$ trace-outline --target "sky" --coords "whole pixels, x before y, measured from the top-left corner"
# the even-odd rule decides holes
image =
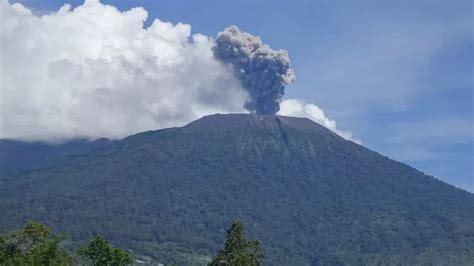
[[[130,127],[137,131],[183,124],[202,115],[214,112],[241,112],[244,97],[238,83],[225,68],[214,61],[209,50],[216,35],[232,24],[258,37],[274,49],[287,50],[297,79],[287,86],[281,114],[307,116],[345,137],[391,158],[408,164],[427,174],[474,193],[473,44],[473,7],[471,1],[309,1],[121,1],[103,0],[102,3],[116,7],[121,12],[111,11],[102,17],[100,30],[83,24],[85,20],[54,13],[65,3],[70,3],[74,9],[84,1],[36,0],[18,0],[9,3],[19,2],[37,17],[49,14],[51,18],[20,24],[14,34],[6,35],[2,41],[2,71],[17,79],[2,78],[2,87],[12,84],[18,88],[2,91],[3,100],[1,117],[3,121],[1,137],[28,139],[66,138],[73,136],[100,137],[123,137]],[[92,121],[102,121],[103,127],[84,129]],[[63,87],[81,83],[81,87],[64,93]],[[104,120],[117,113],[115,121]],[[97,70],[97,76],[83,74]],[[106,89],[119,83],[121,88]],[[104,32],[109,32],[111,37],[105,40]],[[35,73],[44,65],[44,73]],[[18,99],[26,103],[20,109]],[[145,33],[140,31],[143,18]],[[130,44],[119,45],[125,38]],[[144,8],[124,13],[134,7]],[[141,40],[150,39],[153,45]],[[30,123],[40,130],[29,128]],[[110,62],[121,62],[112,67]],[[31,56],[28,51],[37,49]],[[92,21],[100,18],[88,17]],[[146,38],[136,39],[144,34]],[[27,77],[35,82],[30,84]]]

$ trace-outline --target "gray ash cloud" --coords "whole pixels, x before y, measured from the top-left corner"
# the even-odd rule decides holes
[[[259,37],[242,31],[237,26],[230,26],[218,34],[213,49],[214,56],[220,61],[224,63],[229,63],[233,66],[234,74],[239,80],[242,87],[248,91],[249,97],[244,107],[252,113],[261,114],[276,114],[280,109],[279,105],[284,94],[285,86],[292,82],[295,78],[294,71],[290,67],[290,62],[288,54],[286,50],[273,50],[267,45],[263,43]]]

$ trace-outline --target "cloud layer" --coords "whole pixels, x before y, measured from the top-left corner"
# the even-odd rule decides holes
[[[42,16],[36,16],[20,4],[12,4],[3,0],[0,3],[0,16],[2,23],[0,27],[0,83],[0,138],[30,140],[57,141],[79,137],[96,138],[100,137],[119,138],[141,131],[183,125],[204,115],[215,113],[244,112],[243,104],[248,100],[248,92],[242,88],[231,69],[215,59],[212,52],[214,39],[200,34],[191,34],[191,25],[179,23],[175,25],[155,19],[149,27],[143,28],[148,13],[140,7],[121,12],[115,7],[90,0],[72,10],[70,5],[65,5],[56,12]],[[279,114],[307,116],[348,138],[351,136],[336,130],[334,122],[326,118],[319,107],[294,100],[283,101]],[[320,113],[307,110],[320,110]]]

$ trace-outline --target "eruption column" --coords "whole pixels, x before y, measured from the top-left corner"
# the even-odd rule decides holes
[[[214,56],[220,61],[224,63],[230,63],[233,68],[235,76],[239,79],[242,87],[248,91],[249,97],[244,107],[252,113],[261,114],[276,114],[280,108],[279,106],[284,94],[285,86],[290,83],[295,79],[294,71],[290,67],[290,62],[288,54],[286,50],[273,50],[267,45],[262,43],[261,38],[242,31],[237,26],[230,26],[218,34],[213,49]]]

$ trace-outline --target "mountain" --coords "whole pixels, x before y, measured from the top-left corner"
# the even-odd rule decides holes
[[[232,114],[226,115],[216,114],[199,119],[183,127],[144,132],[111,143],[98,149],[70,157],[55,165],[3,178],[0,184],[0,229],[4,231],[16,227],[30,218],[45,222],[57,230],[68,233],[73,243],[84,241],[100,233],[117,245],[157,259],[162,262],[178,261],[187,264],[203,262],[222,245],[226,228],[234,218],[244,221],[248,237],[261,240],[266,252],[266,265],[350,265],[393,264],[472,265],[474,261],[474,195],[426,175],[404,164],[392,160],[355,143],[346,140],[309,119],[267,115]]]
[[[110,144],[111,140],[103,138],[94,141],[90,141],[85,139],[78,139],[59,144],[51,144],[39,142],[34,142],[28,143],[19,141],[0,139],[0,176],[8,176],[35,169],[48,167],[60,163],[70,157],[76,155],[83,154]]]

